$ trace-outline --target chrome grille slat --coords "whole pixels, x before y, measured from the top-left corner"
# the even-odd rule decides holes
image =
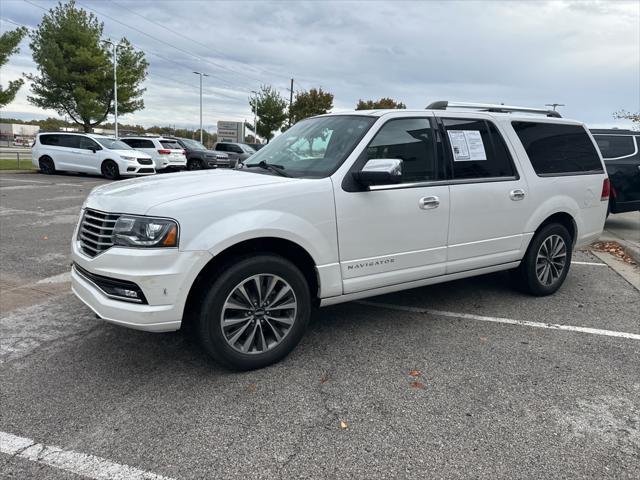
[[[88,256],[93,257],[103,252],[114,245],[113,240],[113,231],[119,215],[100,212],[95,210],[87,209],[83,215],[78,233],[78,239],[82,251]]]

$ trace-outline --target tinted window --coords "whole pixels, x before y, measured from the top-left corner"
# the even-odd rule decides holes
[[[238,153],[243,153],[243,151],[241,147],[237,145],[232,145],[229,145],[229,149],[231,152]]]
[[[131,150],[131,147],[126,143],[122,141],[109,137],[96,137],[95,140],[103,147],[107,149],[114,150]]]
[[[595,147],[584,128],[578,125],[567,125],[550,123],[528,122],[512,122],[513,127],[521,141],[528,155],[534,169],[538,175],[550,174],[577,173],[591,172],[596,173],[602,172],[602,166]]]
[[[392,120],[386,123],[376,135],[367,148],[367,160],[374,159],[403,159],[402,171],[402,182],[413,182],[435,180],[437,175],[436,170],[436,160],[434,144],[434,133],[428,119],[413,118],[407,119]]]
[[[501,135],[493,124],[484,120],[443,118],[442,121],[445,127],[447,140],[449,144],[453,160],[453,179],[491,178],[500,177],[511,177],[516,176],[511,156]]]
[[[100,148],[96,142],[95,142],[91,139],[87,137],[80,137],[79,144],[79,148],[82,149],[90,150],[95,149],[100,149]]]
[[[80,144],[81,140],[83,137],[76,135],[62,135],[61,137],[60,135],[60,140],[59,144],[64,147],[71,148],[80,148]]]
[[[125,143],[131,147],[135,149],[138,148],[154,148],[153,142],[151,140],[139,139],[121,139],[121,141]]]
[[[55,146],[59,146],[60,144],[60,135],[41,135],[40,138],[40,142],[42,145]]]
[[[629,136],[612,135],[608,136],[602,135],[595,135],[594,138],[604,158],[614,158],[632,155],[635,153],[635,147],[633,137]]]
[[[182,149],[179,144],[175,141],[165,140],[161,140],[160,142],[163,147],[167,149]]]

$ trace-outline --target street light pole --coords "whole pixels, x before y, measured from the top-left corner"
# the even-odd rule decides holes
[[[113,58],[113,64],[114,86],[114,120],[115,138],[118,139],[118,111],[117,88],[117,51],[118,45],[110,40],[104,40],[104,42],[109,44],[112,46]]]
[[[258,143],[257,136],[257,98],[258,92],[254,90],[250,92],[255,95],[254,96],[254,143]]]
[[[208,77],[209,75],[205,73],[201,72],[194,72],[196,71],[192,72],[198,75],[199,75],[200,89],[200,143],[204,142],[203,141],[203,126],[202,107],[202,80],[203,76]]]

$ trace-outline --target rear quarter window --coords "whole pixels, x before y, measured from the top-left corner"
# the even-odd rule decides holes
[[[602,173],[603,169],[597,150],[583,126],[541,122],[515,121],[512,125],[524,148],[536,173],[540,176],[547,176],[573,174]]]
[[[607,159],[610,158],[615,158],[633,155],[635,152],[635,144],[632,136],[614,135],[594,135],[594,138],[602,154],[603,158]]]
[[[40,138],[40,144],[50,146],[59,146],[60,144],[60,136],[58,135],[41,135]]]

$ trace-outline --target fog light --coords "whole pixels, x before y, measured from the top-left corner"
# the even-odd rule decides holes
[[[134,299],[139,299],[138,292],[134,290],[126,289],[125,288],[113,287],[112,289],[115,294],[121,296]]]

